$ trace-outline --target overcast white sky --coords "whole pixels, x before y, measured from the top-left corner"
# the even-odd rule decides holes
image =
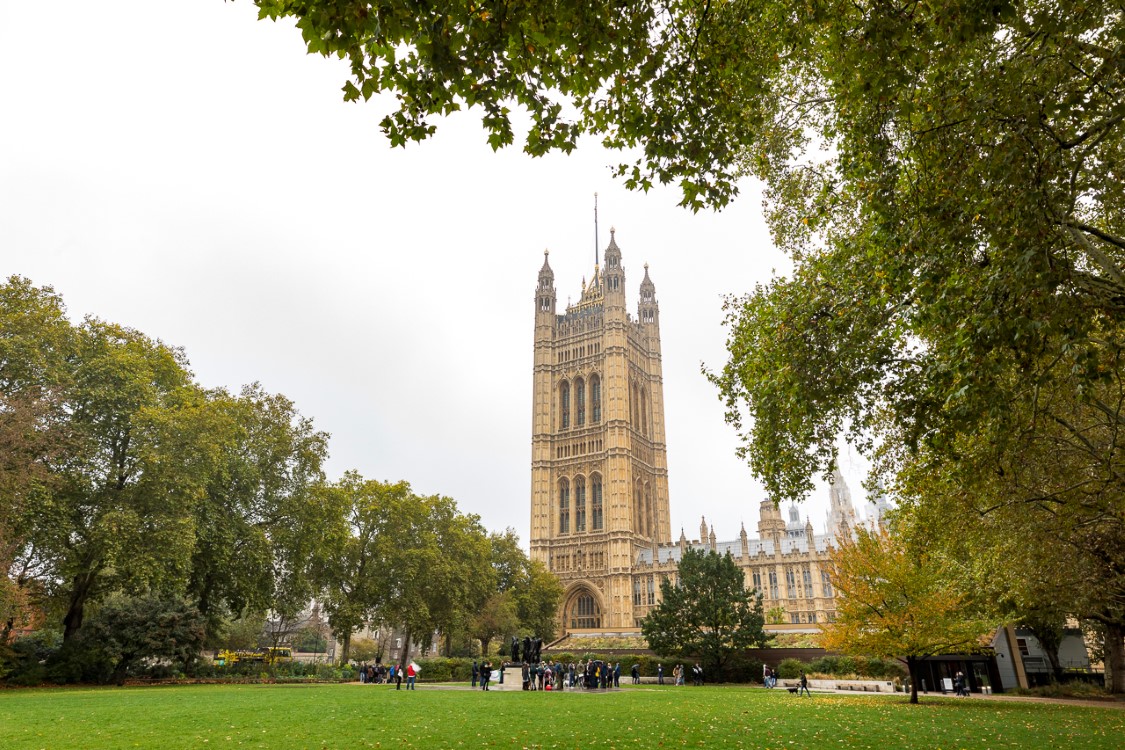
[[[660,301],[673,528],[697,537],[701,512],[723,540],[735,537],[743,520],[753,536],[763,492],[739,458],[716,392],[700,373],[701,362],[718,369],[725,361],[722,296],[747,291],[789,266],[767,235],[756,185],[745,183],[737,203],[718,214],[680,210],[674,189],[632,194],[608,176],[616,157],[589,141],[573,155],[533,159],[514,149],[492,153],[474,111],[439,122],[435,139],[392,150],[377,128],[387,102],[344,103],[340,90],[347,72],[338,61],[308,56],[294,27],[257,20],[253,3],[215,0],[57,0],[49,3],[0,0],[0,274],[21,274],[61,292],[75,320],[87,314],[133,327],[184,349],[201,384],[235,390],[252,380],[289,397],[332,438],[327,472],[333,479],[352,467],[371,478],[409,481],[418,492],[448,494],[495,531],[512,525],[526,545],[529,520],[533,297],[544,248],[549,248],[561,308],[593,270],[593,192],[600,193],[601,246],[615,225],[633,310],[646,261]],[[862,513],[862,459],[844,448],[843,469]],[[822,529],[828,494],[822,487],[802,510]]]

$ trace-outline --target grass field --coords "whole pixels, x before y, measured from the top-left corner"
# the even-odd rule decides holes
[[[595,748],[618,750],[657,748],[870,748],[874,750],[957,748],[1102,748],[1120,750],[1125,744],[1125,710],[1049,704],[931,698],[911,707],[903,697],[820,695],[801,700],[783,692],[737,687],[627,689],[602,694],[447,690],[424,686],[413,692],[348,684],[344,685],[292,685],[198,686],[0,691],[0,746],[1,750],[144,748],[364,748],[437,750],[441,748]]]

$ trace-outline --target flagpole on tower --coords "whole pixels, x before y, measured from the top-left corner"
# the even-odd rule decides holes
[[[594,193],[595,201],[594,209],[595,227],[595,267],[599,266],[599,252],[598,229],[598,207],[597,202],[598,196],[597,192]]]

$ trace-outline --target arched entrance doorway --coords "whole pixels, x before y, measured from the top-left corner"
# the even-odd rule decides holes
[[[564,627],[568,630],[602,628],[602,610],[597,597],[587,587],[579,587],[569,596],[564,615]]]

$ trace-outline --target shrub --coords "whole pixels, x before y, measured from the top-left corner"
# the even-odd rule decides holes
[[[80,639],[88,650],[101,652],[101,659],[110,662],[114,680],[121,685],[127,676],[143,673],[145,663],[165,661],[182,668],[191,663],[202,649],[205,633],[205,620],[197,608],[183,598],[146,594],[134,597],[110,595],[80,630]]]
[[[777,669],[778,675],[781,679],[794,679],[800,676],[800,674],[805,668],[805,664],[794,658],[788,658],[782,660],[779,664]]]
[[[45,667],[45,676],[47,681],[58,684],[85,683],[107,683],[113,675],[114,663],[102,649],[90,644],[85,638],[79,636],[64,644],[48,658]]]

